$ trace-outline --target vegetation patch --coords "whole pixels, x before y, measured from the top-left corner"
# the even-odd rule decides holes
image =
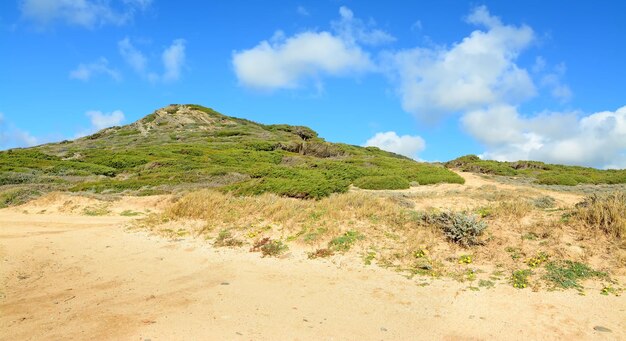
[[[364,235],[357,231],[352,230],[344,233],[344,234],[333,239],[329,242],[328,247],[330,249],[337,252],[345,252],[350,250],[351,248],[357,241],[365,239]]]
[[[233,236],[230,230],[224,229],[219,232],[213,244],[214,246],[219,247],[239,247],[243,246],[244,242],[238,239]]]
[[[268,237],[257,240],[249,251],[254,252],[261,252],[262,257],[270,256],[271,257],[277,257],[281,255],[287,251],[290,248],[280,240],[274,240]]]
[[[466,247],[469,246],[480,245],[483,243],[479,238],[487,227],[487,224],[483,221],[479,220],[476,216],[458,212],[442,212],[440,213],[433,213],[424,215],[423,220],[429,224],[433,224],[441,228],[448,240]]]
[[[616,192],[608,195],[593,195],[586,198],[581,202],[576,205],[574,216],[587,228],[594,231],[600,231],[623,242],[626,242],[626,193],[622,192]]]
[[[446,167],[459,169],[463,171],[504,176],[513,176],[533,179],[536,184],[551,185],[574,186],[580,184],[622,184],[626,183],[626,170],[601,170],[593,168],[574,166],[557,165],[534,161],[501,162],[490,160],[481,160],[477,155],[466,155],[445,163]]]
[[[570,289],[568,288],[582,289],[581,281],[587,279],[596,277],[599,278],[605,278],[609,276],[605,273],[594,270],[587,265],[582,263],[567,260],[563,261],[548,262],[545,267],[546,273],[543,278],[557,288]]]
[[[355,180],[354,185],[362,189],[379,190],[387,190],[408,189],[410,185],[409,181],[405,178],[397,176],[370,176],[364,177]]]

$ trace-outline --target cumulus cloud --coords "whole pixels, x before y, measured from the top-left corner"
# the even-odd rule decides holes
[[[162,77],[164,81],[171,81],[180,79],[181,70],[185,63],[185,40],[181,39],[177,39],[162,53],[162,60],[164,67],[165,71]]]
[[[92,28],[109,24],[118,26],[125,24],[134,18],[135,12],[144,10],[150,7],[152,0],[130,0],[114,1],[92,0],[20,0],[19,5],[22,16],[27,19],[32,21],[40,27],[45,27],[57,21],[71,25]]]
[[[100,111],[90,111],[86,112],[86,116],[90,117],[91,124],[93,129],[97,131],[108,127],[120,125],[124,121],[125,117],[124,113],[120,110],[116,110],[110,113],[104,113]]]
[[[163,74],[148,70],[148,59],[142,51],[135,47],[130,38],[126,37],[118,42],[118,49],[120,54],[127,64],[138,74],[152,82],[164,81],[165,82],[175,81],[179,79],[186,62],[186,41],[183,39],[177,39],[173,41],[171,45],[164,49],[161,55],[161,60],[163,67]]]
[[[109,67],[109,63],[107,59],[102,57],[91,63],[83,63],[79,64],[77,68],[69,72],[69,77],[72,79],[76,79],[84,81],[88,81],[94,76],[101,74],[107,75],[117,81],[121,80],[121,76],[119,72],[113,68]]]
[[[110,113],[105,113],[101,111],[93,110],[89,110],[85,114],[90,120],[90,127],[77,133],[73,138],[80,138],[94,133],[103,129],[111,127],[120,125],[124,122],[125,118],[124,113],[120,110],[116,110]]]
[[[383,59],[388,73],[395,81],[405,111],[415,114],[423,118],[436,117],[442,113],[461,112],[478,108],[495,103],[518,103],[535,95],[536,91],[535,86],[528,72],[516,64],[517,56],[534,41],[534,31],[529,27],[524,25],[520,26],[504,25],[499,18],[491,15],[485,6],[476,8],[467,18],[467,22],[482,26],[487,30],[475,30],[467,37],[450,47],[423,48],[419,47],[385,54]]]
[[[372,70],[374,65],[368,54],[358,43],[377,44],[392,40],[391,36],[382,31],[369,28],[360,20],[354,17],[353,13],[346,7],[341,7],[339,12],[341,17],[339,21],[331,23],[335,32],[323,31],[306,31],[287,37],[279,30],[270,40],[261,41],[258,45],[250,49],[233,52],[232,61],[235,73],[240,83],[245,86],[263,90],[287,89],[300,87],[308,80],[318,81],[321,76],[342,76]]]
[[[375,28],[375,23],[371,20],[369,24],[364,23],[361,19],[354,17],[353,13],[348,7],[343,6],[339,8],[340,20],[332,22],[331,25],[333,28],[342,39],[354,43],[361,43],[367,45],[379,45],[393,42],[397,39],[387,32],[379,29]]]
[[[19,147],[30,147],[39,144],[39,139],[32,135],[28,132],[20,129],[7,122],[2,112],[0,112],[0,150]]]
[[[147,63],[147,59],[142,52],[135,48],[128,37],[126,37],[118,42],[118,49],[120,54],[127,64],[135,71],[139,73],[144,73],[146,68]]]
[[[406,156],[414,159],[418,159],[418,153],[424,150],[426,146],[424,139],[419,136],[404,135],[398,136],[396,132],[392,131],[382,132],[377,133],[371,138],[367,140],[364,146],[374,146],[384,150]]]
[[[582,165],[605,168],[626,167],[626,105],[614,111],[607,111],[584,115],[577,113],[557,113],[549,112],[530,117],[522,116],[516,107],[508,105],[499,105],[469,112],[462,118],[462,124],[467,132],[485,145],[486,151],[482,157],[504,161],[525,160],[538,160],[561,164]]]

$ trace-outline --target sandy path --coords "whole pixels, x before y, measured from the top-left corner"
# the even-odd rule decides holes
[[[328,261],[311,261],[294,259],[261,259],[258,255],[236,250],[216,250],[204,243],[193,241],[169,241],[139,233],[124,232],[122,225],[129,218],[49,215],[27,215],[0,209],[0,340],[276,340],[539,340],[626,340],[626,298],[591,293],[581,297],[574,292],[534,292],[503,286],[477,292],[463,290],[467,285],[445,280],[437,280],[425,288],[390,271],[373,267],[339,266]],[[612,332],[594,331],[595,325],[610,328]]]

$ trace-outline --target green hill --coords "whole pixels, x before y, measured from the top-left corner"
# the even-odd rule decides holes
[[[559,165],[533,161],[502,162],[489,160],[481,160],[477,155],[467,155],[445,163],[446,167],[458,169],[470,172],[506,176],[512,176],[530,178],[534,179],[535,183],[547,185],[561,185],[572,186],[580,184],[619,184],[626,183],[626,170],[601,170],[587,167]]]
[[[406,188],[411,184],[429,184],[445,182],[464,183],[463,179],[451,171],[440,166],[416,162],[410,159],[372,147],[367,148],[325,141],[309,128],[301,126],[279,125],[265,125],[242,119],[226,116],[205,107],[194,105],[171,105],[157,111],[130,125],[105,129],[85,138],[23,149],[16,149],[0,152],[0,192],[4,192],[4,199],[0,198],[0,205],[20,201],[20,197],[46,191],[59,190],[145,195],[199,188],[213,188],[248,195],[270,192],[285,196],[300,198],[321,198],[337,192],[346,192],[352,183],[370,189],[389,189]]]

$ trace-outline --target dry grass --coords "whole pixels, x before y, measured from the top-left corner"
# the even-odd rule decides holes
[[[576,219],[580,222],[588,229],[594,232],[600,231],[610,237],[614,238],[623,244],[626,244],[626,193],[622,192],[617,192],[607,195],[595,195],[588,197],[583,201],[576,205],[576,209],[574,215]]]
[[[408,275],[449,276],[465,281],[492,280],[490,274],[497,269],[506,273],[526,267],[528,259],[540,254],[549,255],[550,259],[563,259],[587,263],[596,268],[623,275],[625,254],[606,234],[607,221],[623,223],[618,213],[622,197],[584,207],[550,210],[534,207],[531,197],[514,197],[514,191],[499,191],[498,195],[508,200],[484,205],[483,220],[489,225],[481,239],[481,245],[466,247],[449,242],[437,224],[430,224],[425,217],[442,211],[432,211],[419,203],[430,200],[452,203],[450,211],[467,214],[477,213],[475,209],[467,209],[485,202],[483,198],[473,199],[468,191],[461,191],[468,200],[458,200],[458,193],[420,193],[384,192],[376,193],[357,191],[335,195],[319,200],[304,200],[281,197],[271,194],[248,197],[208,190],[185,194],[171,204],[162,214],[144,219],[144,225],[154,231],[175,231],[179,235],[181,226],[187,229],[189,234],[215,241],[219,231],[229,230],[229,237],[253,247],[255,241],[267,238],[284,242],[294,253],[313,258],[328,257],[321,250],[330,250],[332,241],[353,232],[361,235],[342,256],[355,257],[369,264],[392,268]],[[590,227],[582,228],[577,219],[587,221],[601,233],[589,233]],[[473,264],[461,264],[457,261],[461,255],[472,255]],[[622,237],[624,232],[618,235],[611,226],[608,231]]]

